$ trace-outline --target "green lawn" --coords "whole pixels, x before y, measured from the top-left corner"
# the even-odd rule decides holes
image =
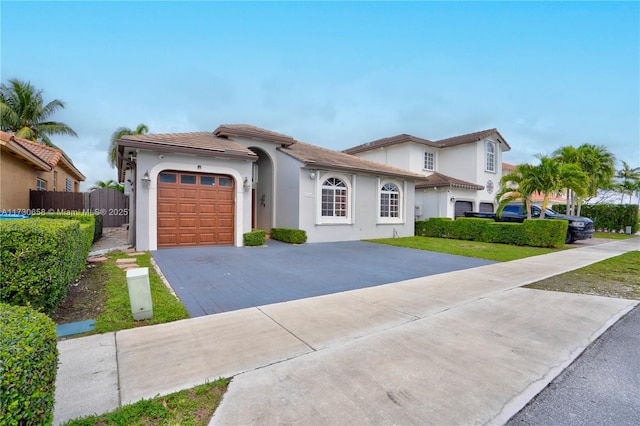
[[[109,260],[103,264],[107,277],[104,285],[107,293],[107,299],[105,307],[96,319],[95,331],[101,333],[120,330],[142,326],[169,322],[190,317],[187,310],[177,298],[171,294],[151,265],[151,256],[149,252],[137,258],[137,264],[141,267],[149,267],[149,275],[153,309],[153,318],[148,320],[134,321],[131,312],[126,276],[126,272],[116,266],[116,259],[130,257],[124,253],[116,253],[109,255]]]
[[[580,269],[559,275],[526,286],[524,287],[544,290],[559,291],[629,299],[640,299],[640,251],[633,251],[588,266]]]
[[[230,381],[229,379],[217,379],[219,380],[165,396],[141,401],[121,407],[109,413],[81,418],[68,421],[63,425],[72,426],[92,426],[97,425],[101,426],[112,425],[116,426],[125,425],[137,426],[158,425],[203,426],[208,424],[215,410],[218,406],[225,392]]]
[[[615,239],[622,240],[637,237],[634,235],[629,235],[617,233],[599,232],[595,232],[593,236],[593,238]]]
[[[525,246],[518,246],[503,244],[497,244],[460,240],[426,237],[413,236],[415,237],[409,237],[367,240],[370,242],[417,249],[451,254],[497,261],[509,261],[539,255],[558,251],[563,249],[540,248]]]

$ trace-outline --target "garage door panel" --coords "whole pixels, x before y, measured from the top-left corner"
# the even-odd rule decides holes
[[[172,172],[163,172],[160,176],[158,183],[158,247],[201,245],[233,244],[234,240],[235,210],[235,195],[233,179],[227,176]]]

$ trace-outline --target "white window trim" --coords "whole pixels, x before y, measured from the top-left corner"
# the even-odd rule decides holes
[[[39,191],[46,191],[47,189],[47,181],[41,178],[37,177],[36,180],[36,190]],[[44,189],[41,189],[40,186],[41,182]]]
[[[355,186],[355,175],[351,175],[351,179],[345,175],[341,174],[328,172],[320,176],[320,171],[317,172],[316,189],[316,194],[319,194],[316,198],[316,225],[349,224],[353,223],[352,219],[354,215],[353,208],[353,204],[354,197],[353,193]],[[330,217],[322,216],[322,188],[323,182],[331,178],[336,178],[342,180],[345,184],[347,192],[347,196],[346,217]]]
[[[405,223],[405,219],[404,215],[405,209],[405,186],[395,180],[377,178],[377,187],[376,189],[377,193],[376,224],[401,224]],[[381,195],[382,187],[388,183],[392,183],[397,187],[399,192],[398,209],[398,217],[381,217]]]
[[[485,145],[485,155],[484,159],[485,167],[485,172],[492,173],[498,173],[496,172],[497,166],[497,145],[495,142],[491,141],[487,141]],[[488,164],[489,166],[489,160],[488,162],[490,152],[489,151],[489,147],[493,148],[492,156],[493,154],[493,170],[489,169]]]
[[[437,152],[425,149],[423,152],[422,163],[422,169],[426,171],[431,171],[435,172],[437,168]],[[433,156],[433,168],[430,169],[426,167],[426,155],[428,154],[432,154]]]

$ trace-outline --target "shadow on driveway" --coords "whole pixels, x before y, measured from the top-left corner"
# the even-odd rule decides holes
[[[268,239],[266,247],[197,247],[162,249],[152,252],[152,256],[192,317],[200,316],[374,286],[495,263],[486,260],[372,243],[356,241],[292,245]]]

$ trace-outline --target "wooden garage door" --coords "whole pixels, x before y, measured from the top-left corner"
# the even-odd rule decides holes
[[[229,245],[234,243],[234,182],[231,176],[170,171],[163,171],[158,177],[158,227],[157,232],[158,248],[167,247],[207,245]]]

